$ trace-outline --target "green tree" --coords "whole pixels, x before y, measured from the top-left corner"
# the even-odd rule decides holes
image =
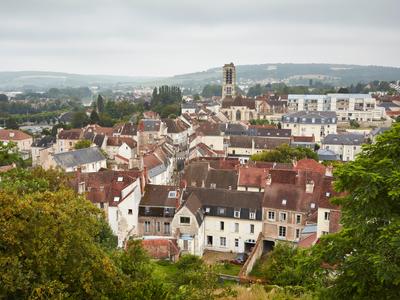
[[[103,97],[99,94],[97,98],[96,104],[98,113],[100,114],[104,112],[105,106]]]
[[[81,128],[89,124],[90,122],[90,120],[86,113],[83,111],[77,111],[79,112],[75,112],[72,118],[71,125],[74,128]]]
[[[218,276],[213,267],[205,264],[199,256],[191,255],[183,255],[177,264],[177,273],[175,277],[175,287],[173,299],[191,299],[195,300],[210,299],[214,299],[226,296],[233,296],[234,294],[230,288],[225,287],[221,287],[218,281]]]
[[[17,146],[15,143],[11,142],[7,143],[7,144],[0,141],[0,166],[10,165],[14,163],[17,164],[21,164],[22,160],[18,152]]]
[[[341,205],[342,209],[341,223],[344,227],[339,233],[322,239],[313,251],[313,255],[335,267],[335,275],[331,288],[327,289],[324,297],[334,299],[400,299],[400,154],[400,124],[395,123],[391,130],[385,132],[377,137],[376,143],[363,146],[363,149],[354,162],[339,165],[334,174],[336,179],[335,186],[339,192],[346,192],[347,196],[336,199],[335,203]]]
[[[72,190],[60,189],[53,191],[36,188],[34,181],[40,181],[42,187],[46,184],[42,178],[32,178],[33,182],[28,184],[33,188],[25,193],[18,193],[14,187],[19,178],[18,173],[14,173],[14,183],[10,185],[3,183],[0,192],[0,245],[0,297],[8,299],[47,298],[97,299],[102,298],[116,298],[119,288],[123,283],[118,275],[119,271],[111,259],[96,241],[100,228],[99,220],[102,216],[101,212],[88,201],[77,195]],[[30,183],[24,171],[21,176]]]
[[[29,170],[15,169],[3,174],[0,183],[0,261],[0,299],[168,299],[166,290],[163,285],[155,280],[152,275],[152,266],[139,240],[128,242],[126,251],[115,249],[116,240],[105,220],[103,213],[82,196],[69,189],[69,176],[56,170],[46,171],[40,168]]]
[[[309,158],[318,161],[318,155],[312,150],[308,148],[300,147],[291,147],[287,144],[283,144],[273,150],[268,151],[264,151],[260,153],[254,154],[251,156],[251,160],[256,161],[266,161],[270,162],[289,163],[295,160],[299,160],[305,158]]]
[[[210,98],[214,96],[222,96],[222,87],[221,85],[213,84],[208,84],[204,86],[201,95],[205,98]]]
[[[91,146],[92,142],[90,140],[84,139],[85,140],[80,140],[76,143],[74,147],[76,150],[80,149],[89,148]]]
[[[7,95],[3,94],[0,94],[0,102],[7,103],[8,101],[8,99]]]
[[[97,111],[93,109],[90,115],[90,124],[98,124],[100,120],[100,118],[97,112],[95,112]]]
[[[19,129],[19,127],[18,123],[16,119],[12,117],[8,117],[10,118],[6,119],[5,126],[8,129],[15,129],[15,130]]]

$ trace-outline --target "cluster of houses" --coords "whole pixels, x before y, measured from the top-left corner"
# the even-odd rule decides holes
[[[317,242],[320,236],[340,230],[340,208],[329,201],[334,196],[332,168],[310,159],[305,159],[286,164],[270,162],[251,162],[250,156],[259,152],[272,150],[284,144],[318,150],[320,161],[338,160],[353,161],[364,143],[374,142],[376,136],[388,128],[378,128],[372,131],[354,132],[338,132],[338,123],[347,120],[370,121],[384,117],[385,110],[368,95],[339,94],[319,95],[292,95],[281,97],[271,94],[251,99],[236,95],[235,79],[236,71],[233,63],[223,67],[223,98],[202,102],[190,102],[182,104],[182,114],[176,118],[161,119],[157,113],[148,111],[138,123],[128,122],[109,127],[94,125],[69,130],[59,129],[55,136],[46,136],[33,140],[31,136],[19,130],[0,130],[0,142],[16,142],[19,151],[24,155],[32,158],[32,165],[46,168],[59,168],[74,175],[70,186],[103,211],[121,247],[129,238],[143,238],[143,244],[153,257],[175,259],[182,253],[201,255],[207,250],[230,252],[250,252],[261,245],[265,249],[270,249],[278,241],[287,241],[306,248]],[[250,125],[252,119],[267,119],[280,125]],[[86,146],[82,147],[82,141],[86,141]]]

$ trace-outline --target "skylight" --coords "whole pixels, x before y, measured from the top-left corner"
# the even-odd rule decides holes
[[[168,196],[168,198],[176,198],[177,194],[177,192],[175,191],[169,191]]]

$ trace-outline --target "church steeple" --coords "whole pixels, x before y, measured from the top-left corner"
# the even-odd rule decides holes
[[[235,67],[233,63],[229,63],[231,64],[225,64],[223,68],[223,78],[222,93],[222,97],[223,99],[228,96],[235,97],[236,93],[236,71]]]

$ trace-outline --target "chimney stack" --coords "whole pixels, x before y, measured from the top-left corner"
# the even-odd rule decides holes
[[[333,167],[334,166],[330,165],[328,167],[327,165],[325,172],[325,176],[330,177],[334,176],[333,175]]]
[[[272,178],[271,174],[268,174],[266,180],[266,185],[269,186],[272,184]]]
[[[314,189],[314,182],[315,181],[311,180],[307,182],[306,185],[306,193],[313,193]]]

